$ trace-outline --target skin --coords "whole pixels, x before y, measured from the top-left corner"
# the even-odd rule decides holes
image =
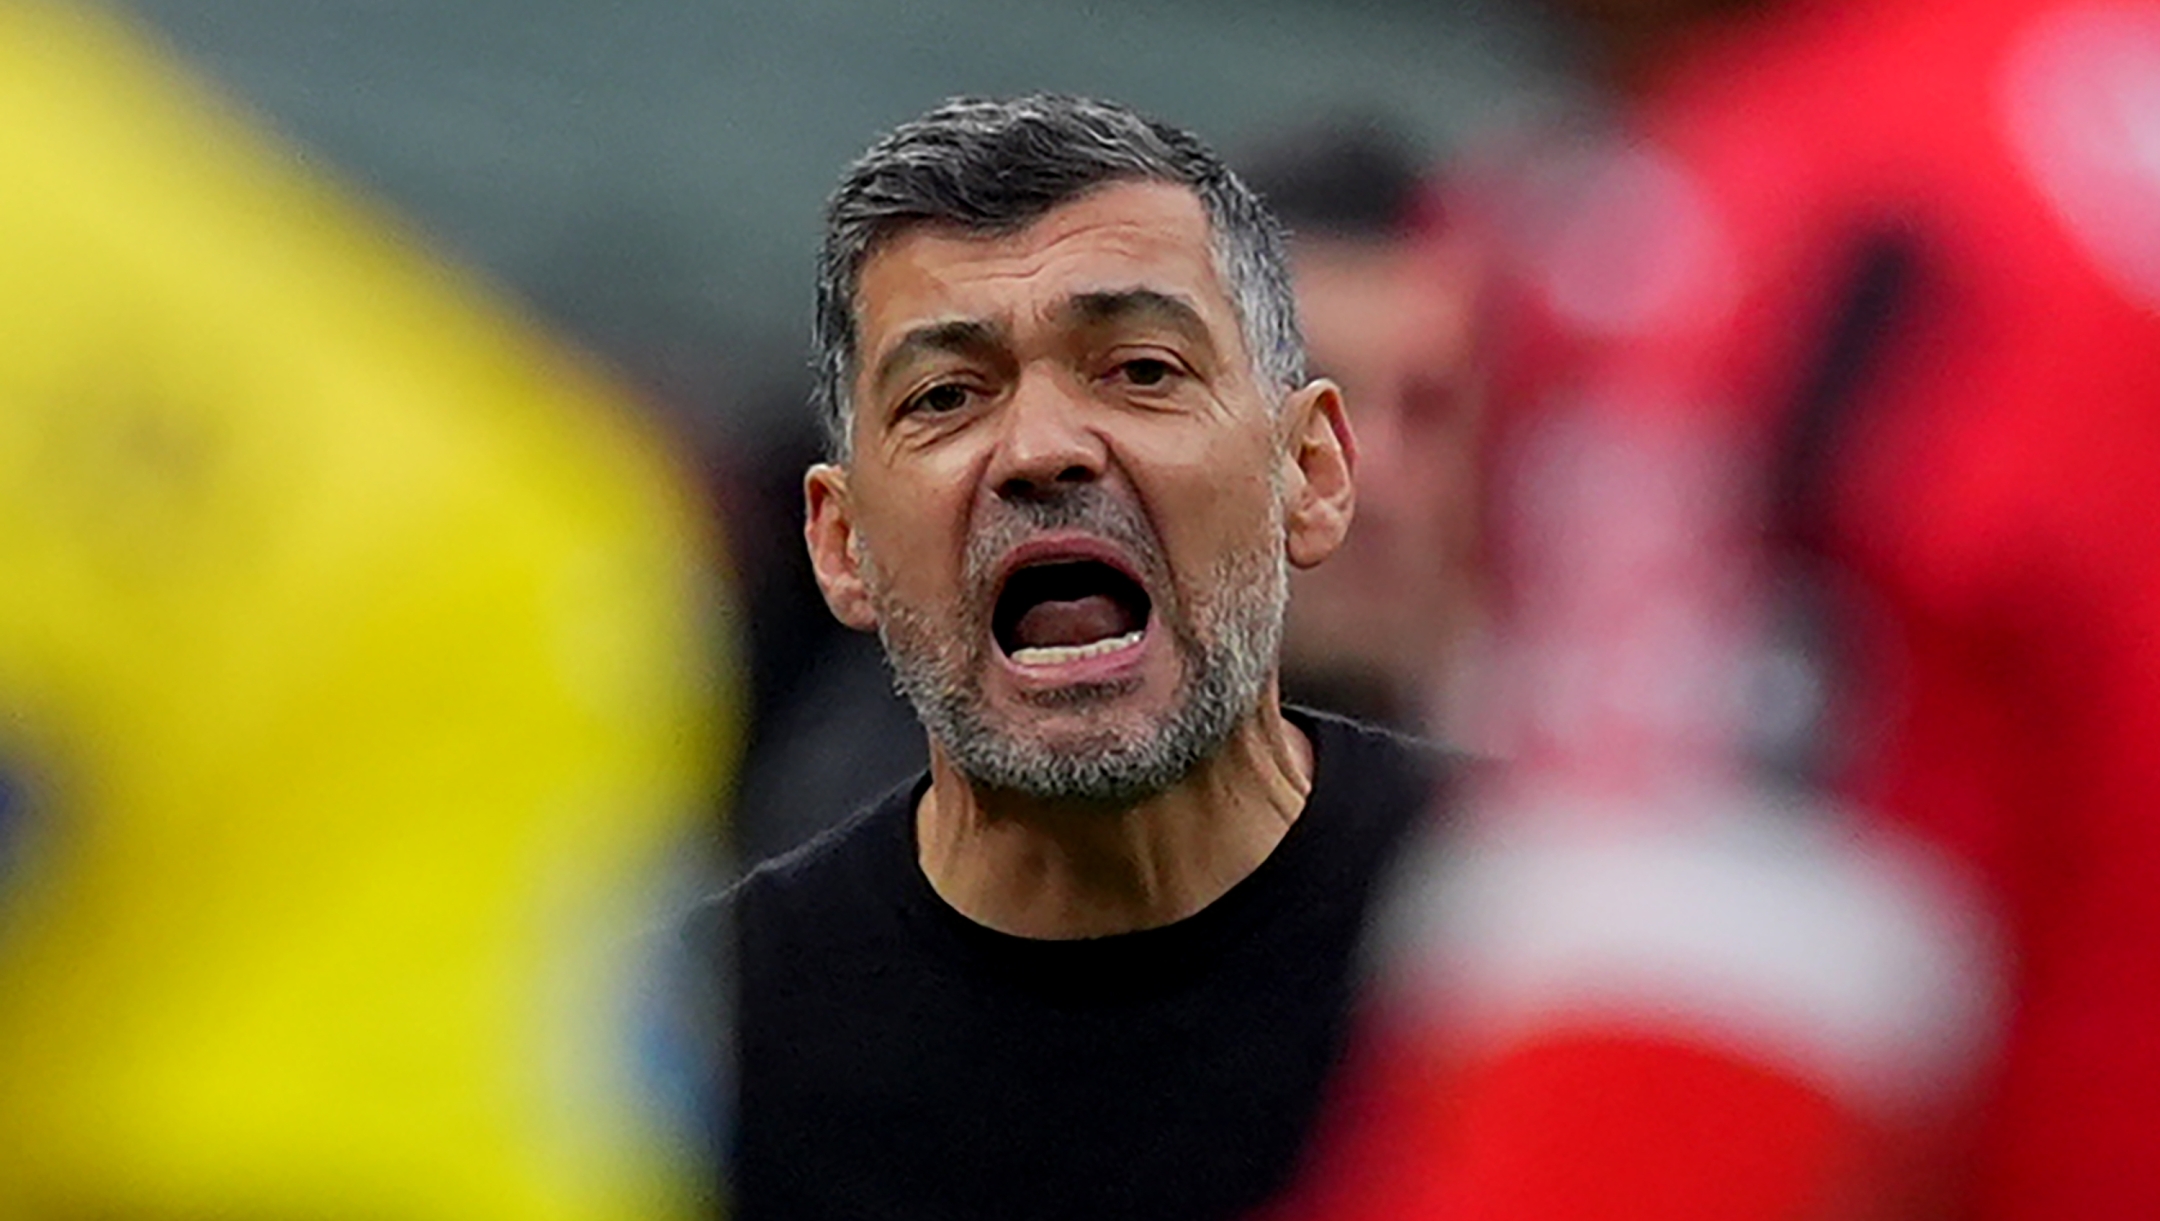
[[[853,390],[854,452],[846,466],[817,465],[806,475],[807,544],[827,604],[850,627],[875,629],[881,600],[954,624],[970,532],[1001,497],[1024,497],[1064,481],[1093,481],[1138,509],[1159,539],[1172,596],[1187,604],[1207,598],[1206,578],[1232,548],[1278,547],[1295,568],[1316,566],[1341,544],[1353,512],[1354,447],[1338,388],[1319,380],[1288,395],[1277,412],[1258,381],[1212,255],[1205,212],[1192,192],[1166,183],[1122,183],[1095,190],[1012,235],[984,238],[939,228],[912,229],[884,245],[866,262],[857,296],[859,366]],[[966,916],[999,931],[1037,938],[1084,938],[1165,925],[1198,912],[1259,866],[1300,813],[1311,784],[1311,744],[1282,716],[1273,678],[1223,748],[1171,788],[1123,808],[1056,802],[975,784],[933,737],[930,787],[916,810],[920,865],[938,894]],[[980,676],[987,706],[1006,725],[1047,746],[1080,740],[1106,717],[1152,725],[1175,703],[1184,663],[1164,632],[1153,630],[1118,690],[1077,708],[1059,707],[1030,675],[993,660]],[[1100,314],[1080,305],[1106,298],[1177,304]]]

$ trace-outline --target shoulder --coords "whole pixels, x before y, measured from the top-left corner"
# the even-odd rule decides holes
[[[1433,741],[1326,712],[1294,706],[1285,712],[1310,738],[1315,752],[1315,786],[1364,792],[1376,797],[1394,796],[1420,802],[1452,786],[1474,761],[1466,753]]]
[[[692,936],[705,945],[742,945],[746,938],[764,942],[777,934],[792,938],[815,935],[817,929],[855,922],[861,911],[896,893],[912,858],[910,815],[921,781],[919,776],[796,848],[764,862],[700,906],[691,923]]]
[[[1285,713],[1310,736],[1315,756],[1313,786],[1307,809],[1323,822],[1353,832],[1351,839],[1378,853],[1381,861],[1391,857],[1415,825],[1448,820],[1458,791],[1477,763],[1472,756],[1441,744],[1339,716],[1303,708],[1289,708]]]

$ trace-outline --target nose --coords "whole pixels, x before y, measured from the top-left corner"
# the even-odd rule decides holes
[[[1049,374],[1024,375],[1004,407],[1002,425],[986,477],[996,494],[1008,500],[1039,500],[1056,496],[1075,485],[1092,483],[1104,477],[1108,458],[1106,446],[1084,399]]]

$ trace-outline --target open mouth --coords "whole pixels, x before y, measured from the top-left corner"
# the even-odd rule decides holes
[[[1145,635],[1152,601],[1140,583],[1110,564],[1088,558],[1044,563],[1020,568],[1009,575],[998,597],[992,624],[998,646],[1015,663],[1028,666],[1048,666],[1111,653],[1138,644]]]

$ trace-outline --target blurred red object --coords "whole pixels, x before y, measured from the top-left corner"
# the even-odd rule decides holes
[[[1637,46],[1617,129],[1527,163],[1520,189],[1486,210],[1502,281],[1487,534],[1498,651],[1488,719],[1508,760],[1404,903],[1381,955],[1389,977],[1365,1036],[1363,1085],[1347,1096],[1298,1215],[1406,1218],[1933,1216],[2160,1217],[2160,931],[2160,85],[2160,4],[2119,0],[1822,0],[1717,8]]]

